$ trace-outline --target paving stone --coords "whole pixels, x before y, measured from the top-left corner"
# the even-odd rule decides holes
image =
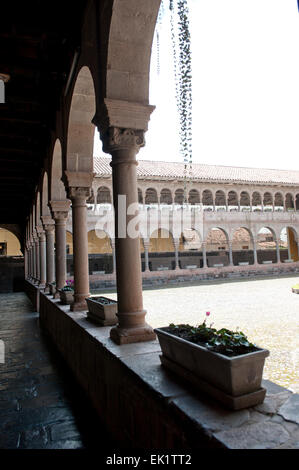
[[[298,394],[294,394],[289,397],[289,398],[281,407],[278,412],[285,419],[293,422],[299,424],[299,396]]]
[[[273,449],[287,442],[290,438],[289,433],[284,429],[282,425],[276,423],[266,422],[261,426],[258,424],[246,425],[236,428],[216,433],[215,437],[231,449]]]
[[[263,403],[254,407],[255,409],[256,410],[262,413],[269,414],[275,414],[283,404],[287,401],[291,394],[291,392],[287,391],[286,392],[278,393],[274,395],[266,395],[265,399]]]

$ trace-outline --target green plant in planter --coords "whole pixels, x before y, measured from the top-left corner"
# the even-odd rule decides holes
[[[223,328],[219,330],[207,326],[204,319],[204,322],[196,327],[188,324],[180,324],[176,325],[172,323],[166,328],[164,330],[174,335],[186,340],[205,347],[210,350],[216,352],[229,356],[236,356],[253,352],[258,350],[257,346],[249,342],[245,334],[240,331],[233,331]],[[210,312],[207,312],[206,316],[209,316]]]
[[[75,290],[74,289],[74,281],[72,280],[66,280],[66,284],[62,289],[61,287],[61,291],[65,291],[66,292]]]

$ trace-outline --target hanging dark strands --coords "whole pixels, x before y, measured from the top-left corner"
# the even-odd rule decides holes
[[[175,90],[177,106],[179,114],[180,128],[180,152],[184,162],[184,203],[187,203],[187,175],[189,181],[192,176],[192,78],[191,55],[191,40],[189,28],[189,12],[187,0],[177,0],[178,31],[176,39],[176,34],[174,18],[175,13],[174,8],[174,0],[170,0],[169,7],[171,14],[171,34],[174,60]],[[177,48],[178,50],[178,58],[177,55]]]
[[[161,27],[162,23],[162,19],[164,14],[164,7],[163,0],[162,0],[159,11],[157,20],[156,31],[156,36],[157,56],[157,75],[160,75],[160,35],[159,31]]]

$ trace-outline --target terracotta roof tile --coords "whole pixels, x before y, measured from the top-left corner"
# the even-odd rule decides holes
[[[277,183],[291,185],[299,185],[299,170],[287,170],[255,168],[235,167],[229,166],[211,165],[194,163],[192,167],[192,180],[203,181],[215,181],[249,183],[257,183],[266,184]],[[137,167],[137,176],[140,178],[145,178],[180,179],[184,178],[184,164],[179,162],[167,162],[159,161],[139,160],[139,164]],[[94,169],[98,176],[111,176],[110,157],[94,157]]]

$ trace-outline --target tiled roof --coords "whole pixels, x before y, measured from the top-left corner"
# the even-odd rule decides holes
[[[271,169],[237,167],[227,166],[211,165],[194,163],[192,167],[192,180],[215,182],[221,181],[225,182],[244,183],[276,184],[299,185],[299,171]],[[176,162],[150,161],[148,160],[138,160],[139,164],[137,167],[137,174],[138,178],[184,179],[184,163]],[[110,157],[94,157],[94,170],[98,176],[111,176]]]

